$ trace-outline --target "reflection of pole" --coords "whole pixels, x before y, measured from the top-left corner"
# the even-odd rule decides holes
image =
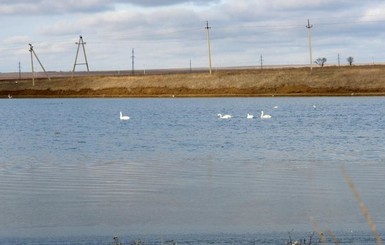
[[[208,47],[209,63],[209,71],[211,75],[212,73],[211,57],[210,37],[209,30],[210,29],[212,28],[210,26],[209,28],[208,21],[206,21],[206,25],[205,29],[207,30],[207,35]]]
[[[308,25],[305,27],[308,28],[308,39],[309,43],[310,59],[310,68],[312,71],[312,62],[313,64],[312,57],[312,50],[311,35],[311,29],[313,26],[314,25],[310,25],[310,22],[308,18]]]

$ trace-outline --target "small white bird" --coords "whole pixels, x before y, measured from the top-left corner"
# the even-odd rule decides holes
[[[276,109],[280,108],[277,106],[272,107],[275,109]]]
[[[254,117],[254,115],[247,113],[247,119],[253,119]]]
[[[272,117],[271,115],[266,114],[265,115],[263,111],[261,111],[261,116],[259,116],[263,119],[268,119]]]
[[[9,94],[8,93],[8,98],[11,99],[13,97]]]
[[[128,120],[131,118],[128,116],[124,116],[122,112],[120,110],[120,120]]]
[[[218,117],[221,119],[228,119],[232,118],[232,116],[228,114],[222,115],[223,114],[218,114]]]

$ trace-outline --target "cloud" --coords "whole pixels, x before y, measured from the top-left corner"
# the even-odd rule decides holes
[[[346,1],[318,0],[311,1],[301,0],[284,0],[266,1],[262,0],[180,1],[175,0],[145,1],[133,0],[129,1],[117,0],[71,0],[65,1],[37,0],[32,3],[28,0],[0,0],[0,13],[8,12],[0,15],[0,27],[4,30],[0,34],[0,43],[3,49],[0,65],[1,69],[6,69],[8,57],[12,57],[12,51],[21,48],[26,55],[26,42],[32,42],[41,55],[45,55],[44,59],[53,69],[60,70],[72,64],[75,50],[75,43],[81,34],[84,38],[92,69],[117,69],[117,65],[127,68],[131,50],[135,47],[138,67],[145,64],[147,68],[161,68],[185,66],[191,57],[194,66],[205,66],[207,62],[207,47],[205,21],[209,21],[212,43],[213,65],[229,66],[253,64],[258,63],[259,56],[263,53],[266,64],[308,63],[307,31],[305,27],[308,17],[312,25],[314,57],[327,57],[330,62],[336,59],[337,53],[355,55],[358,62],[381,48],[382,34],[376,30],[382,28],[385,5],[377,0],[366,2],[355,0]]]
[[[110,10],[112,10],[114,6],[109,2],[102,0],[80,0],[78,1],[74,0],[58,1],[44,0],[30,1],[20,0],[10,1],[6,0],[0,2],[0,14],[5,15],[53,15],[70,13],[83,13],[100,12]]]
[[[188,3],[196,5],[207,5],[213,3],[217,3],[221,1],[217,0],[156,0],[158,1],[150,0],[128,0],[130,1],[125,1],[123,2],[128,3],[139,6],[150,7],[164,6],[177,5]]]
[[[385,21],[385,5],[384,3],[380,3],[380,4],[372,6],[366,10],[364,14],[361,19],[363,21]]]
[[[117,5],[138,6],[147,8],[148,7],[156,7],[177,5],[190,4],[197,6],[208,5],[219,2],[219,0],[156,0],[158,1],[150,0],[131,0],[127,1],[123,0],[67,0],[63,1],[41,0],[32,1],[24,0],[17,0],[13,1],[9,0],[2,0],[0,3],[0,14],[5,15],[21,14],[26,15],[36,15],[40,14],[49,15],[63,14],[84,13],[94,13],[115,10]]]
[[[23,44],[27,43],[30,38],[29,36],[13,36],[9,37],[3,40],[3,43],[7,45],[10,44]]]

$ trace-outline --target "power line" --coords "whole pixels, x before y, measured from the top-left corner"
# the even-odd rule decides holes
[[[182,40],[186,40],[185,36],[183,35],[176,37],[170,38],[173,34],[194,33],[194,32],[198,33],[199,29],[195,28],[181,28],[174,30],[170,30],[154,33],[150,31],[146,32],[141,31],[126,33],[113,34],[106,36],[103,35],[100,37],[109,38],[109,42],[125,42],[129,39],[131,40],[136,37],[138,41],[144,41],[149,43],[154,42],[178,42]],[[278,31],[301,27],[302,25],[298,23],[289,24],[285,24],[280,21],[269,24],[260,24],[256,23],[244,24],[239,24],[235,26],[217,26],[215,30],[222,31],[238,31],[244,29],[252,29],[253,32],[264,31],[269,32]],[[333,17],[327,19],[335,19],[337,21],[325,22],[318,22],[313,20],[313,24],[319,26],[329,26],[344,25],[385,22],[385,20],[356,20],[363,16],[351,16],[349,17]],[[9,50],[9,51],[21,49],[19,46],[11,46],[9,47],[1,47],[0,50],[3,51]],[[54,39],[50,39],[50,42],[59,42],[64,45],[68,43],[68,42],[59,41],[63,39],[56,38]],[[215,39],[224,39],[230,36],[222,35],[214,38]],[[339,21],[337,20],[342,18],[345,19],[356,19],[349,21]],[[106,41],[101,41],[101,38],[100,41],[96,40],[92,43],[106,43]],[[43,42],[36,41],[35,44],[41,45]],[[191,41],[193,37],[190,34],[188,41]],[[367,15],[374,17],[383,15]],[[167,37],[164,39],[158,39],[161,37]],[[326,19],[323,17],[321,18],[314,18],[317,19]]]

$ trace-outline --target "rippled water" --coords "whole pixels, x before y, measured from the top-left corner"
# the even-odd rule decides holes
[[[118,235],[127,241],[135,234],[146,234],[138,237],[154,244],[168,234],[172,234],[184,244],[240,244],[243,238],[245,244],[283,244],[289,232],[301,232],[298,237],[305,237],[317,227],[322,231],[333,230],[348,242],[359,244],[371,244],[372,238],[357,203],[342,176],[340,168],[344,166],[361,194],[380,232],[385,231],[385,170],[384,132],[385,126],[385,98],[381,97],[353,98],[247,98],[197,99],[68,99],[0,100],[1,132],[0,158],[0,241],[12,244],[17,243],[13,236],[31,244],[79,242],[81,244],[108,243],[112,235]],[[271,119],[246,120],[246,113],[250,112],[258,116],[261,110],[272,115]],[[217,113],[230,113],[235,117],[230,120],[219,120]],[[129,121],[119,121],[119,110],[132,117]],[[186,234],[199,234],[190,237]]]

